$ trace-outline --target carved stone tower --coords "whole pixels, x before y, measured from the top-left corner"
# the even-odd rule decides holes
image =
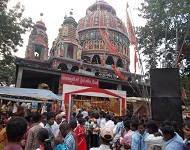
[[[25,58],[30,59],[36,60],[40,60],[43,61],[48,59],[48,36],[47,36],[45,24],[41,21],[38,21],[34,26],[32,31],[29,37],[29,39],[25,55]]]
[[[58,37],[54,40],[51,51],[50,52],[50,57],[61,57],[71,59],[77,59],[77,55],[79,46],[78,42],[76,38],[77,23],[73,17],[71,16],[69,17],[65,17],[62,25],[59,31]]]

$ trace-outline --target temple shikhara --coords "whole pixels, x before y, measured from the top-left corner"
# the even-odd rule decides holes
[[[142,76],[130,72],[129,68],[130,62],[130,52],[129,48],[130,44],[127,29],[124,23],[117,16],[115,9],[106,2],[104,1],[98,1],[86,9],[86,15],[77,22],[74,19],[71,11],[70,16],[65,16],[62,24],[59,29],[59,33],[53,42],[52,47],[48,47],[48,37],[45,24],[41,21],[36,22],[30,35],[26,51],[25,58],[17,58],[16,62],[17,68],[17,74],[16,87],[31,88],[37,88],[40,83],[46,83],[53,92],[57,94],[62,94],[64,90],[63,84],[67,82],[70,84],[79,84],[90,87],[95,87],[102,89],[116,90],[125,91],[127,96],[142,96],[143,90]]]

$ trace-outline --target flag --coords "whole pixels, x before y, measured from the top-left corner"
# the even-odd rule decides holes
[[[121,71],[117,69],[115,65],[112,65],[112,68],[114,72],[118,77],[120,80],[125,80],[125,76],[121,73]]]
[[[133,26],[130,18],[128,12],[127,7],[128,9],[128,4],[127,2],[126,15],[127,23],[127,27],[128,37],[131,45],[134,45],[134,70],[136,74],[136,70],[137,66],[136,68],[138,60],[137,53],[137,43],[138,45],[137,40],[135,33],[135,30]]]
[[[138,67],[136,67],[138,62],[137,51],[137,47],[135,45],[134,49],[135,53],[134,54],[134,70],[136,74],[136,68]]]
[[[112,53],[117,53],[117,48],[110,42],[109,37],[106,31],[102,31],[100,28],[100,34],[102,38],[102,39],[104,42],[107,49]]]
[[[131,20],[128,13],[128,10],[126,9],[127,23],[127,28],[128,36],[129,40],[132,45],[137,45],[137,41],[134,28],[132,24]],[[128,8],[128,3],[127,6]]]

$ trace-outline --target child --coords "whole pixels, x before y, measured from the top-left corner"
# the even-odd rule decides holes
[[[53,149],[51,145],[51,140],[49,139],[49,135],[47,129],[43,128],[42,127],[39,131],[38,135],[38,139],[40,146],[41,147],[36,150],[53,150]]]

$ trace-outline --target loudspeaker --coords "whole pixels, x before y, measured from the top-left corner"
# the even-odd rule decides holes
[[[151,97],[180,97],[180,89],[179,74],[179,70],[176,68],[165,68],[163,69],[152,69],[150,70],[150,74],[151,92]]]
[[[181,98],[173,97],[152,97],[151,100],[151,105],[152,119],[158,121],[167,121],[165,120],[171,121],[175,121],[179,124],[182,124],[182,106],[181,108],[182,103],[180,99]]]
[[[167,121],[165,120],[172,121],[176,121],[181,127],[182,123],[182,109],[181,107],[182,103],[180,97],[180,89],[179,74],[179,70],[176,68],[165,68],[163,69],[154,69],[150,70],[151,94],[151,105],[152,119],[158,121]]]

